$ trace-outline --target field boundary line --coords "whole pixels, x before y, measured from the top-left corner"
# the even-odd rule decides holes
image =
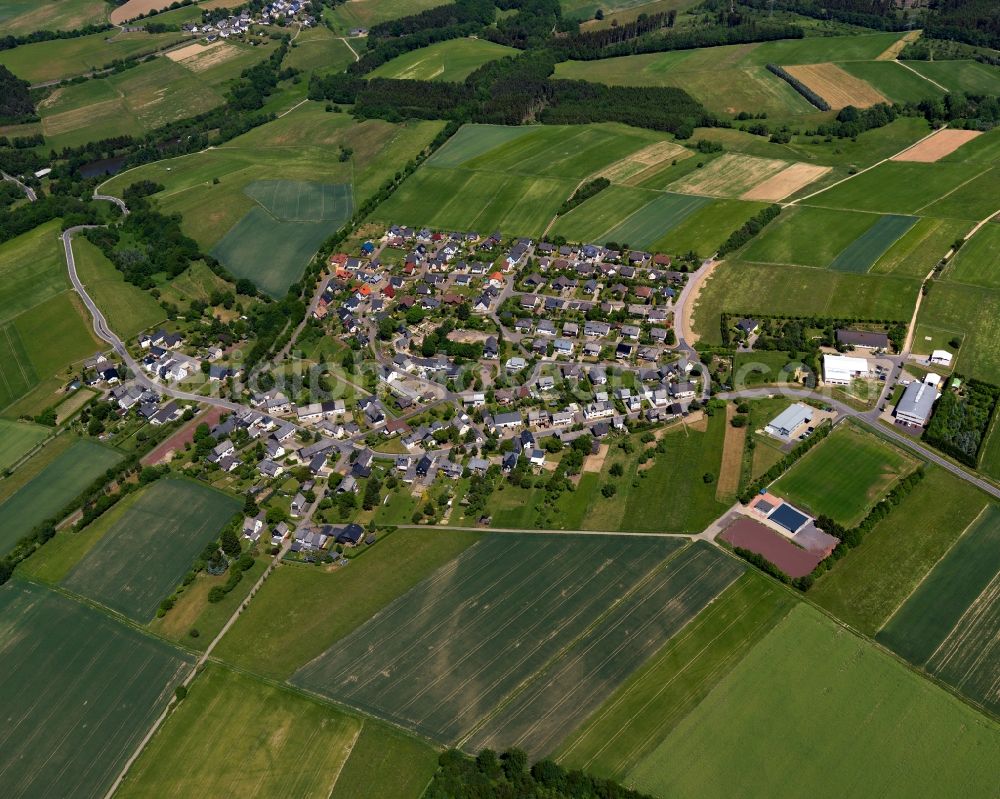
[[[949,89],[934,80],[914,69],[897,58],[896,57],[893,61],[914,74],[945,92],[946,94],[950,93]]]
[[[986,175],[995,168],[991,166],[986,170],[970,178],[944,194],[922,206],[915,211],[914,214],[918,214],[929,206],[941,201],[945,199],[968,184],[981,177]]]
[[[599,627],[604,620],[616,609],[644,587],[654,580],[661,569],[666,570],[681,554],[690,550],[694,543],[680,547],[655,564],[643,575],[636,580],[626,593],[620,596],[606,608],[585,628],[575,637],[569,641],[542,664],[517,684],[490,710],[463,735],[456,742],[456,746],[460,748],[482,730],[527,689],[553,667],[557,665],[569,652],[593,630]]]
[[[365,727],[366,720],[362,719],[354,736],[351,742],[347,753],[336,772],[333,781],[330,786],[328,797],[332,797],[338,781],[343,770],[347,763],[354,754],[354,749]]]
[[[946,636],[929,656],[925,662],[925,666],[929,671],[932,662],[945,645],[949,643],[958,633],[959,640],[967,634],[960,631],[967,617],[972,616],[974,621],[985,612],[989,611],[991,603],[987,603],[986,608],[979,608],[980,602],[985,595],[996,594],[1000,584],[1000,571],[998,571],[982,590],[977,595],[955,623],[949,630]],[[950,654],[947,650],[937,670],[942,670],[950,662],[955,651],[952,646]]]
[[[695,539],[696,534],[690,533],[661,532],[651,531],[611,531],[516,528],[485,527],[439,525],[421,525],[405,524],[396,526],[400,529],[458,531],[477,532],[483,534],[497,533],[508,534],[551,535],[580,535],[603,536],[636,537],[661,537]]]
[[[787,203],[784,207],[793,206],[812,198],[865,173],[889,161],[933,136],[938,132],[947,128],[949,126],[945,125],[940,128],[933,130],[928,134],[916,141],[908,145],[898,152],[891,155],[857,172],[831,184],[817,191]],[[878,212],[868,212],[871,213],[880,213]]]
[[[875,635],[883,631],[895,616],[937,567],[952,551],[979,520],[988,509],[991,504],[987,501],[976,516],[963,530],[955,540],[941,555],[914,586],[906,596],[876,630]]]

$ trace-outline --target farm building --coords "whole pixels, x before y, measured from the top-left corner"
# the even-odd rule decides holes
[[[951,366],[953,356],[951,353],[945,350],[934,350],[929,359],[929,363],[947,366]]]
[[[802,426],[812,421],[815,409],[803,403],[795,403],[783,411],[770,422],[765,428],[765,432],[775,437],[790,441]]]
[[[938,375],[928,374],[924,382],[913,382],[907,386],[895,409],[896,420],[908,425],[924,426],[930,417],[933,406],[939,395],[937,388]]]
[[[793,534],[803,527],[809,520],[810,518],[787,503],[782,503],[768,516],[769,520],[775,523]]]
[[[848,356],[824,354],[823,367],[824,380],[827,384],[842,385],[850,384],[853,379],[867,377],[870,372],[868,361],[863,358]]]
[[[836,336],[838,343],[859,348],[877,350],[884,350],[888,349],[889,343],[888,336],[884,333],[840,329],[836,331]]]

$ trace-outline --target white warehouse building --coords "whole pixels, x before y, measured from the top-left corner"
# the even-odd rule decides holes
[[[849,385],[854,379],[868,377],[870,373],[869,363],[866,359],[852,356],[835,355],[825,354],[823,360],[823,374],[825,383],[837,385]]]

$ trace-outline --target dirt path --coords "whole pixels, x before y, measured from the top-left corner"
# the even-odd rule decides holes
[[[358,53],[354,49],[347,37],[340,37],[341,39],[351,51],[354,56],[355,61],[359,61],[360,57]]]
[[[910,31],[875,58],[876,61],[889,61],[896,60],[899,54],[907,45],[916,41],[922,33],[922,30],[919,29]]]
[[[737,428],[732,426],[731,422],[736,414],[735,404],[729,403],[726,409],[726,429],[719,478],[717,482],[716,498],[720,500],[733,497],[738,491],[745,440],[747,431],[746,427]]]
[[[903,62],[896,60],[896,63],[924,80],[926,80],[946,93],[950,93],[946,87],[921,73]]]
[[[692,347],[697,343],[699,336],[694,333],[691,323],[692,314],[697,305],[698,298],[706,280],[721,261],[712,260],[702,269],[689,278],[689,284],[685,286],[686,292],[682,302],[679,319],[676,319],[680,337]]]

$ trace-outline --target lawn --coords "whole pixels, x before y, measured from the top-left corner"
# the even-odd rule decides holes
[[[963,339],[961,349],[952,365],[954,369],[966,375],[994,383],[1000,383],[1000,349],[995,345],[1000,338],[1000,291],[972,285],[966,285],[945,280],[935,282],[921,306],[913,348],[916,353],[929,354],[933,348],[946,348],[946,343],[956,334]],[[926,335],[932,335],[932,341],[925,341]]]
[[[696,211],[710,202],[707,198],[668,193],[664,193],[649,202],[614,226],[595,236],[598,241],[614,241],[620,243],[622,247],[639,248],[650,247]]]
[[[995,788],[995,753],[1000,745],[1000,727],[858,637],[849,634],[810,607],[798,604],[628,776],[627,782],[642,791],[662,796],[767,797],[778,795],[910,797],[914,795],[987,796]]]
[[[90,24],[100,24],[106,20],[108,12],[107,4],[101,0],[53,0],[40,4],[35,0],[4,0],[0,5],[0,23],[6,33],[15,36],[28,34],[38,30],[74,30]]]
[[[863,633],[873,636],[906,599],[986,505],[986,497],[968,483],[937,467],[928,466],[924,477],[888,517],[880,522],[865,536],[864,541],[818,580],[808,594],[812,600]]]
[[[0,472],[5,472],[42,441],[54,432],[51,428],[22,421],[0,420]]]
[[[327,799],[361,731],[361,721],[281,687],[211,664],[190,686],[188,696],[171,715],[131,769],[117,796],[124,797],[189,797],[197,794],[214,797],[286,799]]]
[[[61,228],[60,220],[52,220],[37,227],[0,245],[0,322],[5,322],[64,291],[68,286],[65,261],[59,236]]]
[[[518,53],[513,48],[476,38],[465,38],[444,41],[403,54],[383,64],[372,72],[370,76],[406,80],[433,80],[460,83],[471,73],[485,63]]]
[[[116,59],[153,52],[189,37],[186,33],[168,33],[150,34],[143,31],[129,33],[105,32],[74,38],[53,40],[25,45],[0,52],[0,62],[19,77],[33,83],[72,77],[106,65]]]
[[[955,257],[947,273],[947,279],[969,284],[978,285],[993,289],[1000,289],[1000,265],[995,258],[1000,249],[1000,224],[987,223],[975,235],[964,244]]]
[[[998,572],[1000,560],[1000,507],[991,503],[965,529],[958,541],[936,565],[879,634],[878,639],[911,662],[928,670],[976,701],[996,711],[1000,706],[1000,697],[997,693],[997,644],[1000,627],[1000,594]]]
[[[121,453],[113,449],[89,440],[77,440],[73,445],[45,467],[34,477],[0,505],[0,517],[5,520],[0,537],[0,552],[7,552],[22,538],[43,522],[57,515],[98,478],[122,459]]]
[[[450,561],[476,540],[476,533],[451,531],[398,530],[350,561],[349,565],[330,572],[314,566],[283,564],[266,581],[254,601],[214,651],[220,659],[274,678],[283,679],[333,644],[439,567]]]
[[[848,528],[857,525],[870,509],[889,491],[896,481],[916,468],[917,464],[913,458],[874,435],[848,423],[839,425],[829,436],[813,448],[771,486],[770,490],[816,515],[826,515]]]
[[[427,743],[370,719],[364,719],[360,735],[351,750],[351,756],[340,772],[329,799],[369,799],[373,797],[392,797],[396,799],[420,799],[437,766],[437,752]]]
[[[795,368],[801,361],[790,359],[786,351],[768,350],[759,350],[751,352],[737,352],[733,359],[733,386],[736,391],[763,385],[787,384],[793,382]]]
[[[709,545],[698,541],[655,570],[653,577],[631,592],[606,613],[559,658],[478,727],[464,745],[472,752],[485,747],[501,749],[514,744],[536,757],[554,751],[567,736],[602,707],[616,689],[743,574],[746,566]]]
[[[161,601],[172,592],[206,544],[217,536],[239,507],[238,500],[191,481],[176,479],[161,479],[143,490],[139,499],[124,512],[73,569],[62,583],[65,587],[96,601],[139,622],[150,621]]]
[[[928,207],[941,198],[973,180],[983,173],[980,165],[943,162],[931,163],[889,161],[823,192],[808,201],[810,205],[881,213],[916,214],[927,208],[927,215],[936,215]]]
[[[5,678],[0,683],[0,702],[4,709],[5,723],[0,731],[0,765],[6,797],[72,796],[77,797],[102,797],[164,706],[190,665],[179,650],[45,588],[15,580],[0,588],[0,650],[5,666]]]
[[[112,330],[124,340],[129,340],[142,331],[152,327],[167,318],[164,310],[151,294],[125,281],[123,275],[106,257],[101,250],[80,235],[73,242],[74,255],[79,276],[89,293],[108,321]]]
[[[581,635],[622,595],[630,593],[656,565],[683,542],[676,539],[627,539],[597,536],[491,534],[403,595],[292,676],[292,683],[442,742],[453,742],[473,729],[496,705]],[[362,660],[366,664],[362,674],[356,669]]]
[[[741,257],[747,261],[774,264],[786,264],[825,268],[830,266],[841,253],[879,221],[878,216],[852,211],[823,209],[810,207],[797,207],[785,210],[760,233],[743,251]],[[823,235],[817,235],[817,231],[823,231]]]
[[[555,753],[556,759],[567,768],[580,769],[599,776],[620,781],[690,712],[708,695],[711,691],[788,612],[795,603],[794,595],[753,571],[748,571],[726,590],[637,670]]]
[[[860,275],[811,268],[726,261],[718,266],[701,290],[694,313],[694,328],[700,340],[710,344],[721,344],[720,314],[724,311],[732,313],[816,316],[848,318],[910,320],[920,283],[918,280],[890,275]]]
[[[834,270],[858,273],[866,273],[918,220],[914,216],[886,215],[879,218],[873,225],[838,254],[829,267]]]

